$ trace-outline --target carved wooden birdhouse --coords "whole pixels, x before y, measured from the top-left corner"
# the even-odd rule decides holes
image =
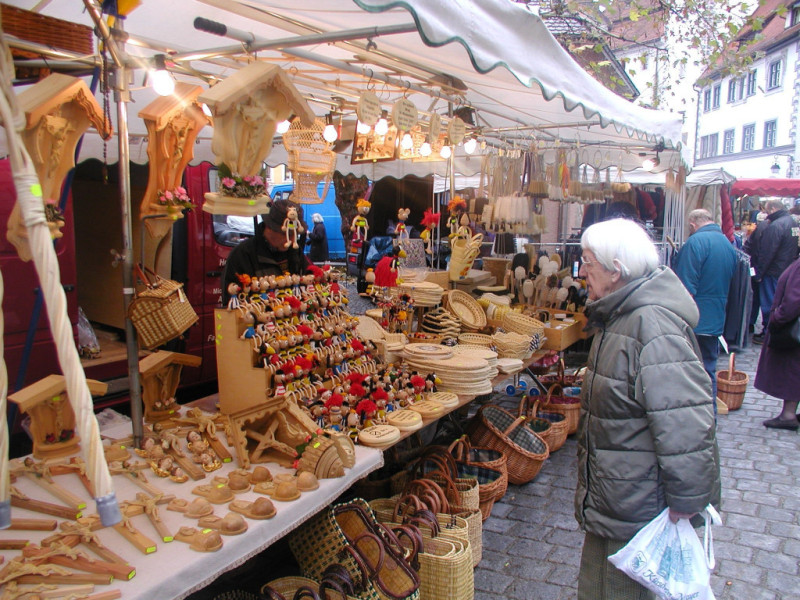
[[[277,124],[289,118],[293,113],[306,127],[314,123],[314,113],[284,71],[279,67],[261,62],[253,62],[200,95],[198,99],[211,109],[214,120],[214,132],[212,142],[212,149],[219,163],[224,163],[235,176],[241,177],[258,175],[271,150]],[[266,212],[266,197],[256,202],[251,198],[233,198],[217,193],[208,193],[203,208],[206,212],[250,216]]]
[[[105,140],[111,136],[112,130],[110,122],[105,121],[102,109],[97,102],[85,82],[74,77],[60,74],[52,74],[18,94],[19,107],[25,114],[25,128],[21,135],[26,148],[34,164],[40,184],[51,234],[55,238],[61,236],[60,229],[64,223],[57,210],[58,201],[65,176],[74,165],[74,155],[77,142],[89,126],[94,126]],[[19,206],[15,205],[8,222],[8,239],[16,248],[21,258],[26,261],[32,259],[27,239],[27,231],[22,223]]]
[[[175,220],[183,217],[182,206],[171,203],[159,204],[159,197],[168,191],[173,197],[181,184],[184,171],[194,154],[194,142],[201,129],[212,121],[202,110],[197,98],[204,89],[200,86],[177,82],[173,94],[157,98],[137,114],[145,122],[148,132],[148,149],[149,169],[148,184],[141,203],[140,216],[162,214],[164,219],[147,218],[144,222],[150,234],[155,237],[162,237],[168,232]]]
[[[142,396],[144,407],[144,420],[151,423],[168,419],[176,415],[178,406],[175,400],[175,395],[180,382],[181,373],[183,366],[198,367],[202,361],[201,357],[190,355],[165,351],[157,351],[140,360],[139,367],[143,391]]]
[[[79,447],[79,439],[76,435],[76,419],[66,391],[65,376],[52,374],[9,396],[7,399],[17,404],[20,410],[30,415],[30,428],[33,441],[33,456],[41,459],[65,456],[76,453]],[[92,395],[105,395],[108,384],[87,378],[86,382]]]

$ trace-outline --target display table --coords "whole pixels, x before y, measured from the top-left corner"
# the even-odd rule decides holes
[[[119,588],[123,599],[180,599],[209,584],[221,574],[238,566],[296,528],[320,510],[331,503],[354,483],[383,465],[383,453],[379,450],[357,445],[355,467],[346,470],[343,478],[321,480],[319,489],[302,493],[298,500],[291,502],[274,502],[278,514],[271,519],[262,521],[247,519],[248,529],[243,535],[222,536],[223,546],[218,552],[204,553],[191,550],[188,544],[178,541],[163,543],[147,517],[143,515],[130,519],[138,530],[156,543],[156,551],[145,556],[112,529],[104,528],[97,532],[101,542],[136,568],[136,575],[130,581],[116,580],[109,586],[96,586],[96,592]],[[145,471],[148,482],[168,493],[190,501],[198,497],[191,492],[198,485],[211,483],[214,476],[225,476],[237,467],[234,461],[207,475],[205,479],[178,484],[166,478],[159,478],[149,468]],[[86,501],[85,514],[95,513],[95,503],[75,474],[66,474],[54,477],[58,484]],[[197,527],[197,521],[161,506],[157,508],[162,520],[174,535],[181,526]],[[26,477],[20,477],[14,485],[23,493],[33,498],[53,503],[61,502]],[[125,476],[113,476],[118,501],[132,500],[143,490]],[[41,531],[0,530],[0,539],[29,539],[33,544],[54,533]],[[55,519],[47,515],[12,507],[12,518]],[[102,432],[105,437],[120,438],[130,435],[130,425],[118,426]],[[5,560],[0,567],[19,554],[19,550],[0,550]],[[251,491],[236,495],[237,500],[256,500],[260,495]],[[229,512],[226,504],[214,505],[214,514],[222,518]],[[290,471],[272,463],[264,464],[273,474]],[[78,549],[96,559],[92,552],[80,545]],[[133,460],[144,460],[134,455]]]

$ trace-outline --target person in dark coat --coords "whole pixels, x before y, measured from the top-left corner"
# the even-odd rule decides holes
[[[766,212],[758,212],[756,216],[755,229],[751,231],[744,244],[743,249],[750,257],[750,262],[752,269],[751,273],[755,273],[754,267],[757,262],[757,256],[759,241],[762,234],[769,223],[766,219]],[[760,311],[759,288],[758,280],[755,275],[751,275],[751,288],[753,292],[753,298],[750,317],[749,318],[749,330],[751,333],[755,331],[755,325]]]
[[[230,297],[229,287],[239,282],[238,275],[260,276],[271,275],[278,276],[287,272],[293,274],[302,274],[307,271],[309,263],[302,251],[287,246],[286,235],[281,229],[290,207],[295,207],[304,230],[307,229],[303,220],[302,208],[289,200],[280,199],[273,202],[268,214],[262,215],[262,221],[257,225],[254,235],[236,246],[229,254],[222,276],[223,306],[227,303]],[[298,245],[303,248],[305,234],[301,234]]]
[[[711,379],[712,398],[716,399],[717,388],[716,375],[716,366],[719,353],[719,336],[723,333],[725,322],[728,295],[737,260],[736,251],[706,209],[695,209],[688,214],[688,226],[691,234],[675,259],[675,272],[695,301],[700,313],[699,321],[694,330],[701,352],[705,369]]]
[[[319,213],[312,214],[312,220],[314,224],[312,231],[308,235],[308,244],[310,245],[309,258],[314,264],[321,264],[329,261],[329,254],[327,234],[323,218]]]
[[[769,323],[769,312],[772,305],[778,279],[783,272],[798,256],[798,227],[793,218],[786,209],[780,200],[769,200],[766,204],[767,219],[769,223],[762,233],[758,242],[757,260],[755,265],[756,277],[759,283],[759,290],[763,329],[761,333],[753,336],[753,342],[758,343],[763,343],[765,333]]]
[[[763,421],[763,425],[770,428],[797,430],[799,423],[796,415],[800,396],[800,347],[792,349],[776,349],[769,346],[770,333],[792,322],[800,316],[800,259],[793,262],[783,273],[778,280],[773,303],[771,307],[769,322],[760,356],[754,383],[755,388],[765,393],[783,400],[782,412],[775,418]]]

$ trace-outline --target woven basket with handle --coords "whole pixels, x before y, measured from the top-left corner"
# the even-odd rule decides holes
[[[580,399],[577,397],[566,396],[554,393],[557,389],[560,393],[563,389],[559,384],[554,384],[549,388],[545,404],[541,407],[548,412],[554,412],[564,415],[567,423],[567,430],[569,436],[577,431],[580,414]]]
[[[507,457],[508,478],[510,483],[518,485],[526,483],[535,478],[549,455],[547,444],[534,431],[521,426],[526,417],[516,417],[498,406],[486,405],[481,408],[467,427],[467,432],[474,445],[502,451]]]
[[[744,397],[749,381],[749,377],[745,372],[735,370],[735,353],[729,354],[729,361],[728,370],[722,370],[717,372],[717,395],[725,404],[729,410],[738,410],[742,405]]]

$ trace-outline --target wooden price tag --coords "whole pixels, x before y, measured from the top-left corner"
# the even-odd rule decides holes
[[[464,139],[466,131],[465,123],[459,117],[455,117],[450,123],[448,127],[448,135],[452,145],[456,145]]]
[[[373,92],[364,91],[359,98],[356,110],[358,120],[367,125],[372,126],[378,121],[382,113],[381,103],[378,97]]]
[[[416,106],[406,98],[401,98],[393,105],[392,112],[392,120],[398,130],[407,132],[411,130],[418,121],[418,112]]]
[[[441,118],[438,114],[434,113],[431,117],[429,127],[430,139],[431,143],[432,143],[439,138],[441,131]]]
[[[443,406],[434,400],[424,400],[419,402],[415,402],[413,405],[409,406],[410,410],[418,413],[425,418],[439,418],[443,413]]]

